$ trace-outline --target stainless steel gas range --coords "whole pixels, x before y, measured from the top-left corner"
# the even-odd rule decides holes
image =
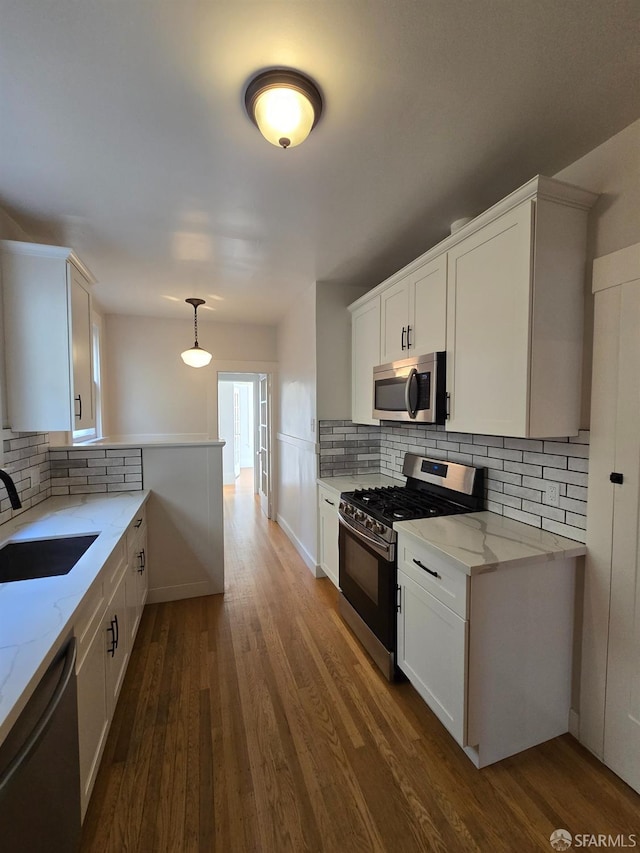
[[[404,485],[341,493],[339,509],[339,579],[341,591],[339,605],[341,615],[388,679],[393,680],[396,674],[395,661],[396,635],[396,533],[392,527],[395,521],[472,512],[482,510],[484,499],[484,469],[419,456],[407,453],[403,465],[403,474],[407,479]]]

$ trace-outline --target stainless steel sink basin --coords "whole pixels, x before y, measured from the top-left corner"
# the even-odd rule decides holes
[[[46,539],[22,541],[10,541],[0,549],[0,583],[64,575],[68,573],[95,540],[99,534],[88,534],[80,536],[60,537]]]

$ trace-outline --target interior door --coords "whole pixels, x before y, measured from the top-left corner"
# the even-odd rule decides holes
[[[259,443],[257,454],[259,473],[259,485],[258,490],[262,512],[269,518],[272,518],[271,492],[270,429],[271,393],[271,377],[267,374],[260,374],[259,379],[258,433]]]
[[[615,471],[622,474],[623,482],[614,486],[613,541],[605,713],[604,762],[634,788],[640,792],[640,479],[640,368],[640,280],[621,286],[619,331],[618,385],[615,440]]]

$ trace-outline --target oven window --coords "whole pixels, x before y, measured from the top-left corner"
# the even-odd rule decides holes
[[[350,535],[345,535],[343,539],[345,554],[342,562],[343,570],[371,600],[374,604],[378,605],[378,581],[379,559],[364,548]]]

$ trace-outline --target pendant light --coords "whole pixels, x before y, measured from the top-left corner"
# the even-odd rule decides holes
[[[195,342],[193,347],[182,352],[181,357],[185,364],[192,367],[199,368],[208,365],[212,358],[212,354],[200,347],[198,342],[197,310],[200,305],[205,304],[205,300],[197,298],[188,298],[184,301],[194,306],[194,324]]]
[[[284,149],[296,146],[305,140],[321,116],[323,104],[319,89],[310,78],[298,71],[286,69],[273,69],[259,74],[250,81],[245,92],[245,107],[250,118],[269,142]]]

